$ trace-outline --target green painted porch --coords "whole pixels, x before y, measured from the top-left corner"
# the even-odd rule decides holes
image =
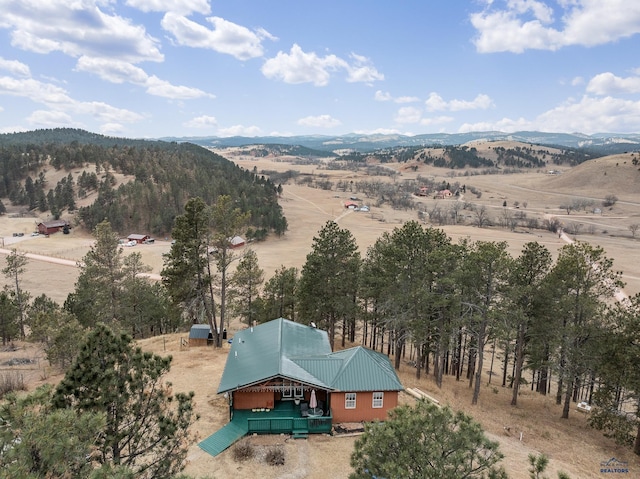
[[[274,409],[268,410],[234,410],[230,423],[198,444],[200,448],[213,456],[218,455],[246,434],[290,434],[295,438],[306,438],[308,434],[323,433],[330,433],[332,429],[332,417],[328,410],[329,415],[308,416],[304,417],[301,410],[301,405],[297,405],[292,401],[276,402]]]

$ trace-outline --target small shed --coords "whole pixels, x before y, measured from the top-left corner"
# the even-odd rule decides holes
[[[136,234],[130,234],[127,238],[128,241],[134,241],[139,244],[141,244],[150,239],[150,235]]]
[[[55,233],[61,230],[69,230],[70,226],[69,222],[65,220],[54,220],[50,221],[38,223],[37,228],[39,234],[47,235]]]
[[[231,248],[237,248],[245,245],[245,239],[239,236],[235,236],[229,240]]]
[[[211,328],[208,324],[195,324],[191,326],[189,337],[189,346],[206,346],[213,342],[213,336]]]

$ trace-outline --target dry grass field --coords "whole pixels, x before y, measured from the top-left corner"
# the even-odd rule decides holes
[[[419,176],[452,183],[456,181],[483,192],[480,198],[467,193],[462,201],[485,207],[496,219],[506,209],[526,212],[527,217],[546,218],[557,217],[569,232],[571,221],[582,225],[571,238],[603,246],[626,283],[625,292],[630,295],[640,292],[640,239],[633,238],[628,226],[640,222],[640,171],[631,163],[632,155],[618,155],[589,162],[554,176],[542,171],[508,175],[454,176],[452,170],[431,168],[421,165],[385,165],[397,171],[394,177],[377,178],[381,181],[401,181]],[[555,477],[557,470],[565,471],[574,479],[602,477],[599,463],[613,457],[629,462],[629,477],[640,477],[640,461],[627,450],[616,447],[614,443],[587,426],[585,416],[573,410],[569,420],[560,420],[560,409],[551,398],[544,398],[524,388],[517,408],[509,407],[510,391],[497,384],[484,384],[478,406],[470,407],[471,394],[466,381],[456,382],[448,377],[440,391],[429,377],[417,381],[410,367],[404,364],[400,374],[404,387],[418,387],[445,403],[474,415],[492,438],[499,441],[505,457],[504,464],[512,478],[527,478],[527,453],[540,452],[550,456],[549,477]],[[290,227],[285,236],[252,245],[268,278],[281,265],[300,268],[311,248],[313,238],[328,219],[352,232],[363,255],[381,234],[418,217],[416,210],[397,211],[386,206],[376,207],[373,199],[356,192],[348,193],[317,189],[292,183],[283,185],[281,204]],[[260,449],[275,443],[282,444],[286,452],[286,465],[273,468],[257,460],[237,464],[228,451],[213,459],[193,444],[186,472],[195,476],[222,479],[248,475],[267,478],[347,478],[350,471],[349,460],[354,438],[319,435],[296,441],[280,436],[250,438]],[[78,277],[75,262],[81,260],[93,242],[90,235],[75,227],[69,235],[30,236],[36,222],[47,218],[23,217],[11,213],[0,218],[0,238],[4,238],[4,254],[13,248],[28,254],[29,259],[22,285],[34,296],[44,293],[62,304]],[[223,399],[215,394],[226,356],[226,349],[195,348],[180,349],[179,334],[141,341],[142,347],[160,354],[171,354],[174,359],[169,379],[175,390],[193,390],[200,419],[193,429],[201,440],[228,421],[228,411]],[[441,227],[453,239],[507,241],[512,255],[517,256],[525,242],[539,241],[555,254],[566,242],[555,233],[518,227],[514,230],[457,225]],[[356,182],[366,176],[363,172],[322,169],[322,165],[294,165],[291,158],[253,158],[233,149],[219,152],[246,169],[286,171],[295,170],[311,175],[324,175],[332,181],[344,180]],[[29,357],[36,361],[30,365],[21,367],[31,388],[42,381],[54,381],[58,378],[49,369],[36,347],[26,344],[16,351],[0,352],[0,369],[6,369],[5,360],[12,357]],[[126,255],[138,251],[156,275],[162,270],[162,255],[170,249],[170,238],[156,238],[155,244],[123,249]],[[572,212],[569,216],[559,206],[576,198],[591,198],[601,212]],[[345,209],[343,203],[354,193],[372,208],[367,213]],[[415,198],[427,210],[437,204],[444,208],[457,199],[439,200]],[[619,199],[612,208],[602,208],[599,203],[611,193]],[[0,286],[9,285],[9,280],[0,274]],[[403,401],[412,402],[410,395],[403,395]],[[13,237],[14,232],[23,232],[23,237]],[[145,232],[119,232],[123,235]]]

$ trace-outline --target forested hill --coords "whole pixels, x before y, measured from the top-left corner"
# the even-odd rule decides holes
[[[271,231],[281,235],[286,230],[287,224],[277,200],[277,186],[267,179],[240,168],[228,160],[202,147],[193,144],[114,138],[74,129],[52,129],[0,135],[0,198],[7,198],[10,203],[39,214],[49,212],[55,217],[75,211],[81,226],[91,230],[100,222],[107,218],[115,231],[134,231],[159,235],[167,234],[171,231],[175,217],[183,213],[184,204],[191,197],[200,197],[208,204],[213,204],[219,195],[229,195],[241,210],[251,212],[252,234],[259,238]],[[46,177],[52,171],[69,173],[54,184]],[[96,198],[91,203],[78,209],[79,199]],[[116,182],[116,174],[125,181]]]

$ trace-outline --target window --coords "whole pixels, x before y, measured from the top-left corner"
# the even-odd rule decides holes
[[[382,408],[383,406],[383,401],[384,393],[382,392],[373,392],[373,396],[372,407],[375,408]]]
[[[300,399],[304,397],[303,389],[302,386],[296,386],[294,389],[294,398],[296,398]]]
[[[345,409],[355,409],[356,407],[356,393],[345,393]]]

